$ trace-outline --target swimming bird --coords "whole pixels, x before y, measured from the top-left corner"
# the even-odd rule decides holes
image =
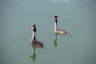
[[[31,28],[33,30],[32,41],[32,46],[35,46],[37,48],[43,48],[44,46],[44,44],[36,39],[36,35],[35,35],[37,30],[36,25],[35,27],[35,23]]]
[[[59,29],[57,23],[58,16],[54,16],[55,21],[54,32],[57,34],[68,35],[70,32],[67,31],[62,29]]]

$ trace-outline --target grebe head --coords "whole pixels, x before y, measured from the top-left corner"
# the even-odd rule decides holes
[[[36,32],[37,31],[36,26],[36,25],[35,23],[32,27],[33,31]]]
[[[58,16],[54,16],[55,20],[56,24],[57,22],[57,20]]]
[[[54,16],[55,19],[59,18],[57,17],[59,16]]]

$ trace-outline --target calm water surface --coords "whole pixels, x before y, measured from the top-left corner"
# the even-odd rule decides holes
[[[96,56],[95,52],[96,54],[95,48],[96,50],[95,44],[96,40],[95,39],[95,24],[96,18],[95,20],[96,1],[94,0],[67,0],[69,1],[63,0],[45,0],[39,1],[35,0],[1,0],[1,11],[0,13],[2,14],[1,18],[2,24],[1,32],[2,40],[0,40],[0,49],[1,47],[0,60],[1,60],[0,64],[34,64],[34,62],[27,56],[31,56],[33,54],[33,50],[30,42],[32,34],[32,31],[27,29],[29,27],[27,26],[32,26],[33,24],[37,24],[37,28],[38,30],[36,34],[38,40],[44,43],[45,44],[45,48],[43,49],[37,49],[36,52],[36,59],[35,64],[95,64]],[[70,31],[72,33],[70,39],[69,36],[62,36],[64,35],[57,36],[57,47],[54,47],[54,39],[56,38],[53,32],[54,23],[53,19],[54,20],[52,16],[56,15],[60,16],[58,20],[58,24],[60,28]]]

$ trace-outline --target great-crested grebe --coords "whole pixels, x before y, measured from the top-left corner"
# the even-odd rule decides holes
[[[70,32],[65,31],[67,30],[59,29],[57,23],[58,16],[54,16],[55,20],[54,32],[57,34],[61,34],[66,35],[70,33]]]
[[[36,38],[35,34],[36,34],[37,29],[35,25],[35,24],[30,28],[33,30],[32,41],[32,46],[35,46],[37,48],[43,48],[44,46],[44,44],[43,43],[38,41]]]

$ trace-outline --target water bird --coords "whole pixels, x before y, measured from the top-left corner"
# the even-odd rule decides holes
[[[32,46],[34,47],[35,46],[37,48],[43,48],[44,46],[44,44],[36,39],[36,30],[37,32],[36,24],[35,24],[30,28],[33,30],[32,41]]]
[[[58,26],[57,22],[58,16],[54,16],[55,22],[54,28],[54,32],[57,34],[66,35],[68,35],[70,32],[67,31],[62,29],[59,29]]]

